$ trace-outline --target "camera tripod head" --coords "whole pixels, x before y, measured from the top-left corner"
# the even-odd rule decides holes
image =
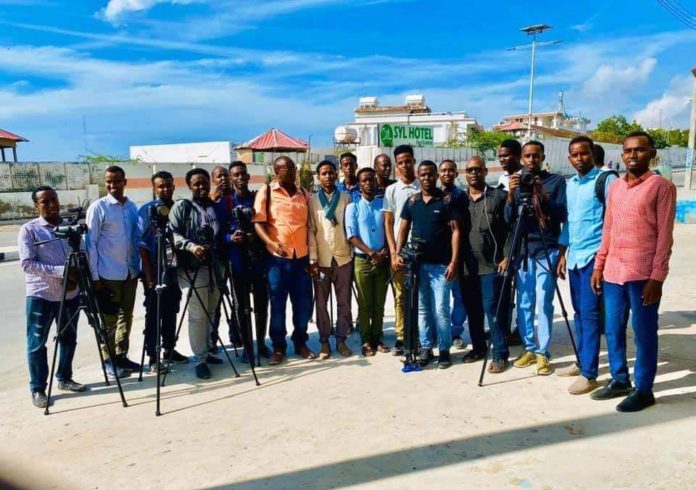
[[[54,234],[57,239],[66,239],[72,252],[78,252],[80,248],[82,237],[88,230],[87,225],[83,223],[78,224],[60,225],[54,228]]]

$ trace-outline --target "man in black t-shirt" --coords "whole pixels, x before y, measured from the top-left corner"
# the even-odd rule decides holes
[[[460,249],[460,215],[451,197],[436,187],[438,170],[434,162],[425,159],[418,167],[418,177],[422,191],[410,197],[402,211],[396,250],[398,254],[405,245],[410,231],[412,240],[418,240],[422,245],[423,254],[418,265],[418,319],[420,343],[419,364],[424,367],[432,358],[433,328],[437,329],[439,357],[438,367],[444,369],[451,365],[449,349],[451,345],[450,300],[451,288],[458,272]],[[400,266],[404,263],[399,254],[397,260]]]

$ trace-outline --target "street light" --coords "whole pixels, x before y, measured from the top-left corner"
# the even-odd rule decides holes
[[[528,36],[532,36],[532,43],[529,45],[524,45],[511,48],[508,48],[509,51],[527,49],[531,47],[532,54],[531,59],[530,82],[528,106],[528,117],[526,138],[531,140],[531,125],[533,105],[534,76],[535,70],[536,47],[538,47],[562,43],[562,40],[549,41],[537,43],[536,40],[536,36],[553,27],[545,24],[537,24],[520,29],[521,32],[525,32]]]

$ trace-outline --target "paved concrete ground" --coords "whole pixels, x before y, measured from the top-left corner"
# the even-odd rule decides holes
[[[114,388],[102,385],[93,334],[82,320],[75,366],[75,378],[93,387],[89,394],[59,394],[49,417],[31,405],[27,386],[22,275],[17,262],[0,264],[0,377],[3,386],[0,401],[0,475],[31,487],[78,488],[236,488],[427,487],[551,489],[589,488],[696,488],[696,312],[696,283],[692,278],[696,225],[676,225],[674,254],[661,308],[660,361],[655,389],[659,404],[639,414],[620,414],[614,411],[615,401],[597,402],[586,396],[570,396],[566,391],[569,380],[554,376],[536,377],[531,369],[511,369],[501,375],[487,376],[484,388],[476,385],[480,366],[457,363],[449,370],[402,374],[399,361],[389,355],[318,361],[293,360],[279,367],[264,367],[258,370],[262,385],[256,388],[246,367],[241,366],[241,378],[233,378],[229,366],[213,367],[213,379],[202,383],[195,379],[190,366],[179,367],[161,393],[163,416],[155,418],[155,388],[151,374],[140,384],[134,377],[124,382],[129,408],[122,408]],[[558,308],[553,339],[553,367],[565,366],[573,359],[565,327]],[[142,309],[137,307],[132,352],[138,353],[141,345]],[[602,379],[607,376],[607,356],[603,350],[599,367]],[[185,327],[180,350],[190,353]],[[393,341],[392,316],[387,322],[389,342]],[[569,309],[567,284],[560,285]],[[358,351],[358,338],[352,337],[349,344]],[[311,344],[318,347],[314,326]]]

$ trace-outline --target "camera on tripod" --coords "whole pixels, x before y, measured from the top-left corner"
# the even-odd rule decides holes
[[[405,267],[409,269],[417,266],[424,252],[424,240],[420,238],[412,237],[408,243],[403,247],[399,255],[400,255],[404,262]]]
[[[204,224],[196,230],[196,242],[200,245],[206,248],[214,248],[215,242],[215,235],[214,230],[212,226],[208,224]]]
[[[170,210],[168,206],[163,203],[157,203],[148,209],[149,213],[149,217],[151,221],[158,229],[162,230],[166,228],[168,223],[168,215]]]
[[[252,230],[252,224],[251,220],[255,213],[254,207],[239,205],[233,209],[233,213],[239,229],[244,233],[250,233]]]
[[[66,239],[70,241],[79,243],[81,236],[85,234],[88,229],[86,223],[79,223],[86,218],[85,207],[86,203],[85,203],[75,207],[68,208],[68,216],[61,217],[62,223],[54,228],[54,234],[57,238]]]
[[[533,174],[523,170],[520,174],[520,183],[519,185],[520,199],[524,201],[530,200],[534,194],[535,190],[536,176]]]

